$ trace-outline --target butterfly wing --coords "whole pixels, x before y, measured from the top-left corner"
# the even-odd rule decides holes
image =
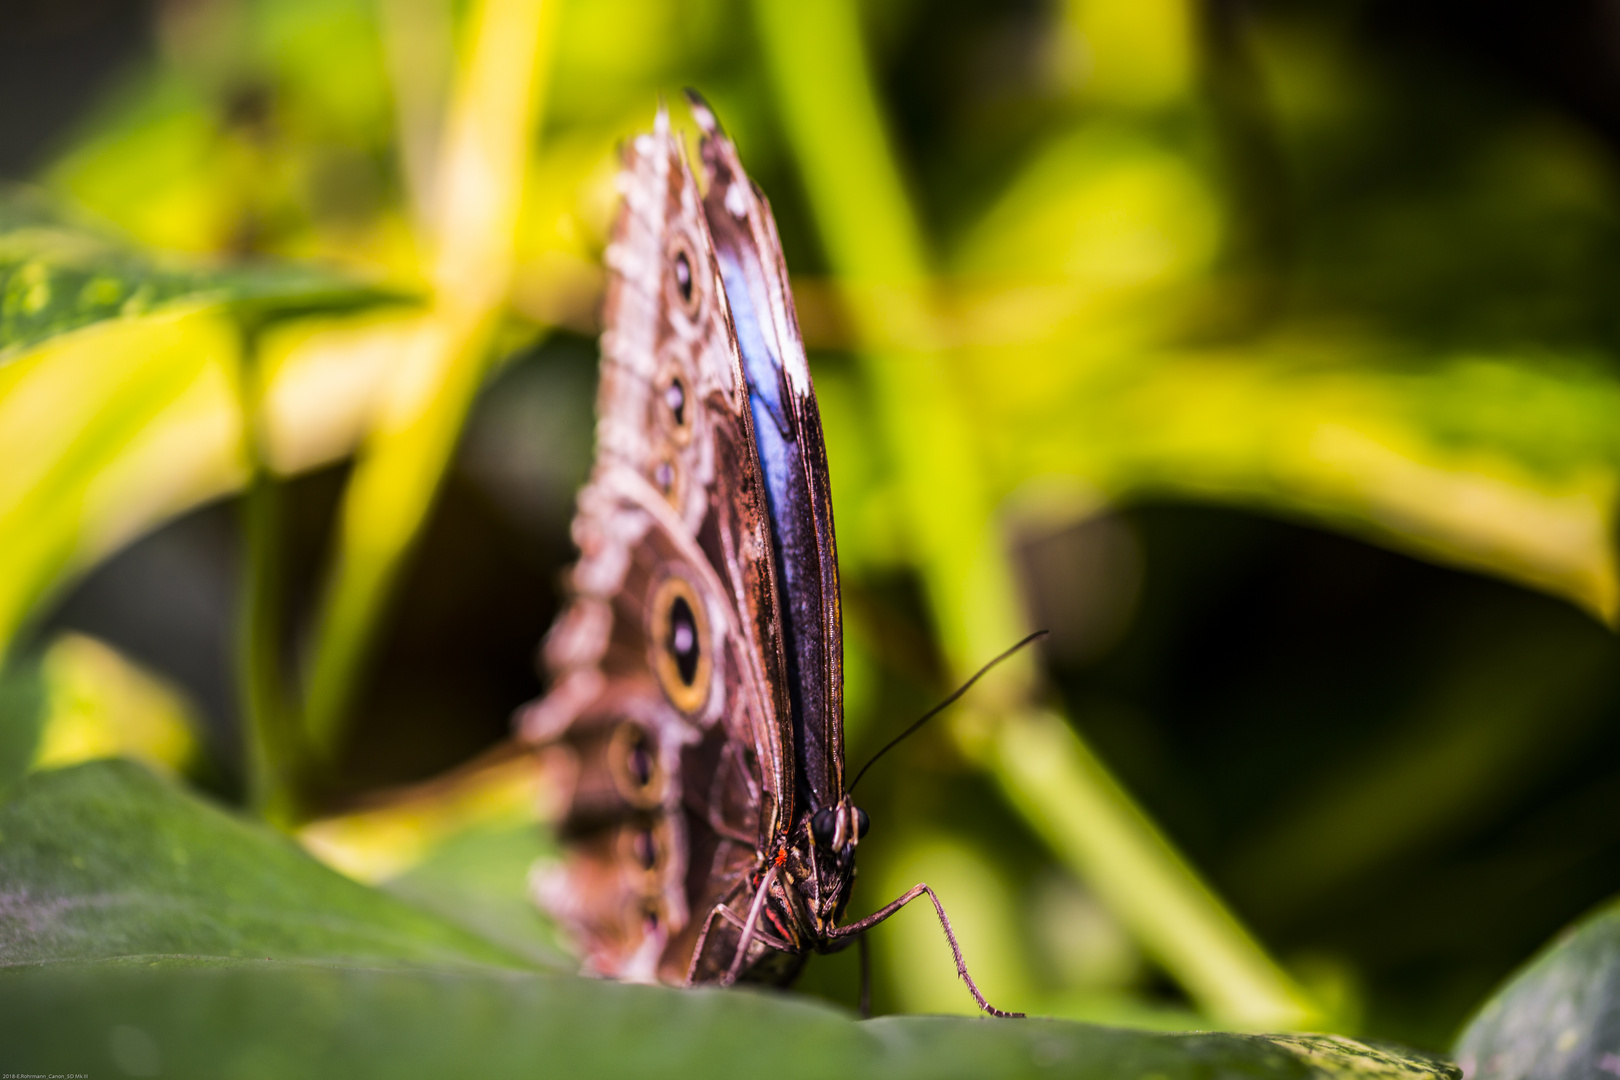
[[[706,178],[705,212],[734,323],[741,362],[750,393],[751,412],[775,544],[774,561],[782,598],[782,633],[797,756],[795,767],[796,805],[801,815],[838,803],[843,791],[842,656],[840,591],[828,469],[820,419],[775,223],[767,200],[743,171],[737,152],[702,99],[688,91],[695,119],[704,133],[699,151]]]
[[[661,110],[654,133],[637,137],[626,149],[620,215],[608,250],[596,463],[572,528],[581,556],[568,577],[573,598],[544,644],[553,689],[520,716],[521,733],[536,744],[567,799],[560,823],[565,852],[560,863],[536,869],[535,894],[581,945],[589,971],[639,981],[685,982],[699,935],[717,905],[747,903],[748,876],[794,814],[793,744],[767,504],[754,442],[748,392],[700,195],[680,145]]]

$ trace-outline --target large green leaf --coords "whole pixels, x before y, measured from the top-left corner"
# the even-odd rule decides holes
[[[31,190],[0,190],[0,355],[13,355],[50,337],[112,319],[137,317],[183,306],[249,306],[276,311],[355,307],[396,295],[320,268],[298,264],[269,263],[214,267],[166,262],[72,218],[65,210]]]
[[[1450,1066],[1329,1037],[1268,1038],[1229,1034],[1154,1034],[1054,1021],[999,1022],[945,1017],[886,1018],[861,1024],[835,1009],[786,995],[743,991],[687,991],[613,984],[570,976],[373,970],[262,961],[233,965],[127,964],[73,965],[0,974],[0,1030],[5,1032],[7,1069],[26,1072],[73,1071],[99,1076],[324,1077],[470,1076],[495,1077],[925,1077],[1221,1078],[1438,1078],[1458,1075]]]
[[[1569,929],[1498,990],[1465,1029],[1456,1046],[1456,1054],[1473,1080],[1562,1080],[1620,1073],[1620,927],[1620,904],[1612,904]]]
[[[571,967],[564,957],[555,927],[539,914],[530,896],[527,881],[529,869],[538,858],[557,855],[552,839],[530,821],[479,826],[462,830],[435,846],[421,862],[383,886],[390,893],[446,918],[543,965]]]
[[[0,962],[8,965],[135,956],[171,956],[340,959],[351,962],[526,967],[527,962],[502,948],[394,898],[351,881],[311,859],[289,839],[225,813],[126,761],[104,761],[29,775],[0,813],[0,880],[7,900],[0,907]]]
[[[388,895],[340,878],[261,825],[247,824],[127,762],[103,762],[28,776],[0,817],[0,1036],[8,1070],[209,1077],[649,1075],[897,1076],[1262,1077],[1455,1077],[1455,1070],[1441,1063],[1326,1036],[1163,1035],[1053,1021],[1001,1022],[937,1017],[889,1018],[862,1025],[840,1010],[785,994],[628,986],[531,969],[505,950]]]

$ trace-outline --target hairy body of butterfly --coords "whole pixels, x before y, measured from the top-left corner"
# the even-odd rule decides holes
[[[930,896],[974,1000],[995,1014],[968,976],[943,908],[924,884],[859,922],[839,926],[855,878],[855,853],[868,821],[845,792],[842,735],[842,646],[836,549],[821,425],[773,218],[707,106],[693,96],[704,184],[700,188],[665,114],[625,149],[621,212],[609,248],[595,468],[581,495],[572,533],[582,555],[568,577],[573,598],[544,644],[552,690],[520,714],[520,733],[536,745],[566,804],[559,823],[565,857],[533,873],[535,898],[578,940],[588,972],[624,979],[677,984],[790,981],[809,953],[838,951],[918,895]]]

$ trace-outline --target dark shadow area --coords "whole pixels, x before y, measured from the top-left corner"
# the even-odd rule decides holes
[[[1620,641],[1592,618],[1566,604],[1492,579],[1446,569],[1325,532],[1228,510],[1156,505],[1080,529],[1135,537],[1142,567],[1139,604],[1119,643],[1093,659],[1047,648],[1053,679],[1092,745],[1274,950],[1309,974],[1348,974],[1370,1006],[1369,1033],[1439,1048],[1488,990],[1562,926],[1620,889]],[[1049,552],[1030,593],[1062,605]],[[1025,566],[1042,567],[1042,548],[1084,552],[1071,535],[1034,544]]]
[[[0,178],[29,179],[74,124],[101,98],[111,80],[152,52],[154,0],[8,0],[0,12]]]

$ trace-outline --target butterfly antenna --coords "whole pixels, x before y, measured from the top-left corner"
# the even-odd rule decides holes
[[[1030,634],[1008,649],[988,662],[945,699],[914,722],[875,753],[858,772],[846,789],[846,793],[851,793],[869,769],[885,754],[918,730],[928,721],[962,697],[973,685],[992,669],[1038,639],[1047,635],[1050,631],[1040,630]]]

